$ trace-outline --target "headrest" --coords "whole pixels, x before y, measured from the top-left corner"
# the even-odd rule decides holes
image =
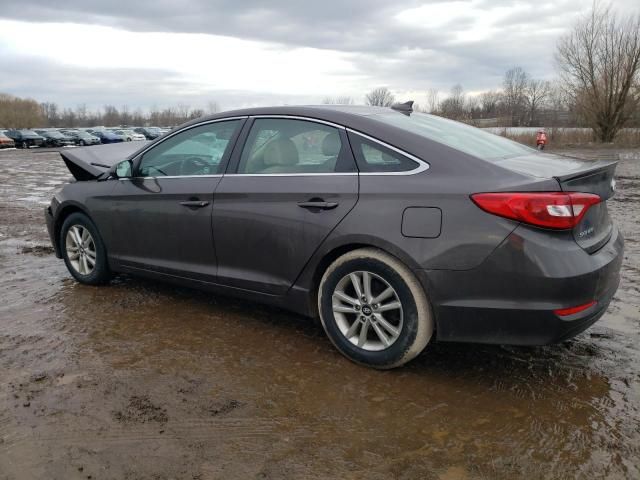
[[[340,137],[338,133],[332,132],[327,135],[324,139],[322,143],[322,154],[326,156],[336,156],[339,154],[341,147],[341,142]]]
[[[266,148],[264,154],[264,164],[266,167],[279,166],[288,166],[297,165],[299,162],[299,158],[298,151],[294,143],[289,139],[279,139],[270,143]]]

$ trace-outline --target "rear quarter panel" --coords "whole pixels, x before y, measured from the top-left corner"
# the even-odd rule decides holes
[[[418,174],[396,175],[359,174],[359,198],[357,204],[326,240],[309,263],[296,284],[297,289],[314,289],[314,278],[324,258],[333,251],[351,245],[373,246],[385,250],[400,259],[413,270],[445,270],[464,271],[476,268],[500,245],[517,226],[517,222],[486,213],[477,207],[470,199],[471,193],[512,190],[533,191],[559,191],[558,181],[537,179],[516,173],[449,149],[419,155],[414,151],[410,153],[427,160],[431,168]],[[409,207],[424,207],[437,208],[442,212],[441,216],[432,216],[433,220],[442,224],[430,226],[426,231],[440,231],[439,236],[432,238],[415,238],[403,235],[402,228],[403,213]]]

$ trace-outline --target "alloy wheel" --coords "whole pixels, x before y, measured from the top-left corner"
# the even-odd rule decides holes
[[[81,275],[88,275],[92,273],[95,267],[97,254],[94,240],[87,228],[81,225],[74,225],[69,228],[66,237],[66,250],[69,261],[72,267]]]
[[[395,289],[384,279],[379,275],[366,271],[356,271],[344,276],[337,284],[332,297],[332,309],[337,326],[347,340],[358,347],[368,351],[379,351],[390,347],[400,336],[403,324],[403,311],[401,302]]]

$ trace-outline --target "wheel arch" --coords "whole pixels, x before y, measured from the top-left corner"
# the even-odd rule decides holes
[[[314,318],[319,318],[319,313],[317,307],[318,288],[323,275],[332,263],[343,255],[351,251],[363,248],[374,248],[384,252],[396,258],[413,271],[419,268],[415,261],[405,252],[394,245],[382,239],[368,236],[354,236],[335,242],[331,242],[325,245],[323,249],[317,253],[307,266],[306,270],[300,277],[294,286],[301,288],[307,291],[308,310],[310,315]],[[426,287],[422,282],[422,278],[416,275],[423,288],[426,293]]]
[[[60,235],[63,223],[72,213],[83,213],[92,220],[90,215],[84,206],[75,202],[69,202],[61,205],[56,213],[54,224],[54,236],[55,242],[54,246],[56,253],[61,255]]]

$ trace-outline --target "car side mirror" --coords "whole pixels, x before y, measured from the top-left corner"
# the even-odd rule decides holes
[[[129,159],[116,164],[112,169],[111,174],[117,178],[130,178],[132,175],[132,163]]]

